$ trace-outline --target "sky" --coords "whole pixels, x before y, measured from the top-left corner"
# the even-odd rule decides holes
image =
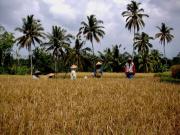
[[[133,34],[125,28],[125,18],[122,17],[121,13],[126,10],[126,7],[130,0],[0,0],[0,25],[4,26],[7,31],[14,33],[16,37],[22,35],[13,29],[22,26],[22,19],[28,15],[34,14],[35,18],[40,19],[43,26],[46,32],[50,32],[53,25],[57,25],[62,27],[66,29],[70,33],[76,35],[78,31],[82,21],[87,21],[87,16],[92,14],[96,15],[98,20],[103,20],[106,34],[99,44],[94,43],[95,51],[102,51],[108,47],[112,48],[112,45],[118,44],[122,45],[121,51],[127,51],[132,54]],[[136,0],[142,3],[139,7],[144,8],[146,14],[150,16],[149,18],[144,18],[145,26],[140,32],[145,32],[154,37],[158,30],[155,26],[160,26],[162,22],[166,23],[170,27],[174,29],[172,33],[175,37],[172,42],[166,45],[166,55],[169,59],[175,56],[180,52],[180,16],[179,18],[180,10],[180,0]],[[160,44],[158,39],[152,41],[153,48],[157,49],[161,52],[163,52],[163,46]],[[28,55],[28,53],[24,48],[19,52],[24,56]],[[87,46],[92,47],[88,43]]]

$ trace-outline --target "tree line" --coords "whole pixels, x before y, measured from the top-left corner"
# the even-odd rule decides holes
[[[75,36],[69,33],[62,27],[56,25],[52,27],[52,31],[46,34],[40,20],[35,18],[34,15],[29,15],[22,19],[22,25],[14,29],[22,35],[19,37],[15,38],[14,34],[10,32],[7,32],[3,26],[0,26],[0,73],[21,74],[29,73],[33,74],[33,71],[39,70],[43,73],[54,72],[68,72],[70,65],[75,64],[78,66],[78,70],[87,72],[89,71],[93,71],[95,67],[95,63],[99,61],[103,62],[103,70],[110,72],[118,72],[122,71],[128,57],[133,57],[134,62],[136,66],[137,72],[162,72],[167,70],[171,65],[180,63],[180,54],[179,54],[171,60],[166,58],[165,45],[170,42],[171,42],[174,37],[170,32],[174,29],[163,23],[157,27],[157,32],[154,37],[147,34],[147,33],[139,31],[145,26],[144,20],[143,22],[144,17],[149,17],[149,15],[145,14],[143,8],[140,8],[141,3],[135,1],[131,1],[127,6],[127,11],[122,12],[122,16],[126,18],[126,22],[125,27],[131,32],[132,30],[134,35],[132,44],[133,49],[133,53],[131,54],[127,52],[123,49],[121,44],[115,44],[101,52],[95,53],[94,50],[94,42],[99,43],[101,39],[105,36],[103,21],[97,19],[95,15],[87,16],[87,20],[82,21],[79,30]],[[22,58],[18,52],[12,49],[14,45],[18,45],[18,49],[25,48],[29,51],[29,59]],[[164,48],[164,54],[162,54],[157,50],[153,49],[153,45],[151,44],[151,40],[159,39],[160,43]],[[91,47],[87,47],[86,45],[87,41],[91,43]]]

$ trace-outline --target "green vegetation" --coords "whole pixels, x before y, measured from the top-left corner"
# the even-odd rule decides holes
[[[22,27],[18,27],[14,30],[21,32],[23,35],[15,40],[18,42],[16,43],[20,45],[19,48],[24,48],[24,47],[28,49],[31,62],[31,76],[33,72],[32,56],[33,57],[31,53],[32,53],[32,49],[31,45],[33,44],[35,47],[35,43],[40,43],[38,44],[42,43],[41,38],[43,38],[43,30],[44,30],[42,26],[41,25],[40,20],[36,19],[35,20],[33,15],[29,15],[31,16],[27,16],[27,17],[22,19],[23,23]]]
[[[94,40],[99,43],[100,42],[100,38],[103,38],[105,34],[104,30],[103,32],[104,26],[100,25],[104,23],[103,22],[102,20],[97,20],[95,16],[96,15],[91,15],[87,17],[88,21],[87,23],[83,21],[82,23],[81,21],[82,26],[79,30],[79,31],[78,35],[82,35],[80,34],[84,35],[85,39],[90,41],[92,45],[93,57],[95,57],[94,50],[93,40]],[[94,72],[95,70],[95,61],[93,58],[93,62]]]
[[[127,22],[125,26],[130,32],[133,28],[134,32],[134,38],[135,38],[135,34],[139,32],[140,28],[142,28],[146,25],[145,24],[143,20],[143,17],[149,17],[148,15],[143,13],[144,11],[144,9],[142,8],[140,8],[141,3],[139,3],[135,1],[131,1],[131,3],[127,5],[127,11],[122,12],[122,16],[125,17],[126,17],[126,22]],[[135,49],[133,45],[133,56],[134,54],[134,49]],[[135,44],[135,39],[132,41],[134,41]]]
[[[169,27],[164,23],[162,23],[160,28],[158,25],[157,28],[158,28],[160,32],[155,35],[155,37],[160,39],[160,43],[163,44],[164,50],[164,57],[166,57],[165,48],[166,43],[167,43],[171,42],[174,37],[170,32],[174,29],[170,27]]]
[[[166,72],[162,73],[158,73],[153,76],[158,77],[160,77],[160,81],[164,82],[175,83],[180,83],[180,79],[174,78],[172,77],[172,73],[170,72]]]
[[[57,63],[59,60],[63,61],[63,62],[65,65],[64,58],[67,57],[68,53],[67,53],[70,46],[71,40],[74,37],[70,34],[69,33],[68,35],[66,30],[62,28],[57,26],[53,26],[52,29],[52,33],[50,33],[47,35],[47,39],[50,40],[42,45],[44,45],[48,46],[47,51],[52,51],[53,56],[55,63],[55,67],[54,71],[57,72]]]
[[[132,57],[136,67],[136,71],[145,73],[152,72],[162,72],[170,70],[171,65],[180,64],[180,54],[179,54],[171,60],[165,57],[165,45],[173,40],[174,36],[171,34],[172,28],[168,26],[164,23],[162,23],[161,27],[157,27],[159,31],[155,36],[155,38],[144,32],[139,31],[145,27],[144,17],[149,17],[141,7],[141,3],[135,1],[131,1],[127,6],[127,10],[121,13],[122,17],[126,17],[126,22],[125,27],[130,31],[134,30],[133,47],[133,55],[125,51],[126,47],[123,49],[121,44],[113,44],[112,42],[112,47],[108,47],[101,52],[95,53],[94,49],[94,45],[95,41],[99,43],[101,39],[105,37],[105,27],[102,20],[99,20],[95,15],[91,15],[87,16],[87,21],[82,21],[80,28],[77,28],[77,35],[72,35],[61,26],[53,25],[51,33],[45,32],[41,21],[32,15],[28,15],[22,19],[22,25],[14,30],[21,32],[22,36],[15,38],[13,33],[6,31],[4,27],[0,25],[0,74],[27,74],[32,73],[37,70],[41,71],[44,74],[51,72],[68,72],[71,65],[74,64],[78,65],[78,70],[82,72],[93,72],[96,62],[101,61],[103,64],[103,70],[107,72],[122,72],[128,57]],[[163,44],[164,48],[164,57],[159,50],[153,49],[153,44],[150,42],[154,40],[159,37],[160,44]],[[29,57],[27,58],[22,57],[19,53],[19,48],[24,48],[28,49],[29,53]],[[87,40],[91,43],[92,49],[87,46]],[[18,50],[13,49],[15,45],[18,45]],[[29,67],[32,70],[29,73]]]

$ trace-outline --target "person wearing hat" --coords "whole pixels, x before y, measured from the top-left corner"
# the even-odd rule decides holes
[[[76,77],[76,72],[77,66],[76,65],[72,65],[71,68],[71,73],[70,74],[71,80],[76,80],[77,76]]]
[[[102,76],[102,72],[103,74],[102,69],[102,63],[101,62],[97,62],[96,65],[95,73],[94,76],[98,78],[101,78]]]
[[[35,79],[39,79],[40,77],[38,76],[42,73],[40,71],[36,70],[33,75],[32,78]]]
[[[127,63],[125,65],[125,73],[128,79],[129,78],[130,79],[134,77],[135,73],[135,66],[132,60],[133,59],[129,57]]]

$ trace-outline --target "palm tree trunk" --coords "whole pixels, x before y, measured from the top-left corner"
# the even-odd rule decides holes
[[[163,44],[164,53],[164,57],[166,57],[165,48],[165,44]]]
[[[55,57],[55,68],[54,66],[55,70],[55,75],[57,72],[57,61]]]
[[[31,46],[29,52],[31,64],[31,77],[33,73],[33,70],[32,59],[32,55]]]
[[[134,50],[135,52],[134,48],[135,38],[135,29],[134,27],[134,31],[133,44],[133,48],[132,57],[134,60]]]
[[[165,49],[165,44],[163,44],[164,52],[165,64],[167,67],[167,61]]]
[[[94,60],[95,56],[94,52],[94,48],[93,41],[90,43],[92,44],[93,56],[94,58],[93,57],[93,68],[93,72],[95,72],[95,58]]]

